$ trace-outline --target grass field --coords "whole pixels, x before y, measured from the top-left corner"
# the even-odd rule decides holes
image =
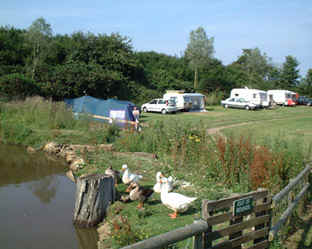
[[[15,103],[0,104],[0,139],[2,143],[11,143],[34,146],[38,148],[49,141],[71,144],[90,144],[113,143],[116,152],[131,152],[140,151],[157,154],[158,160],[126,154],[99,151],[85,153],[83,156],[88,165],[77,173],[79,175],[92,172],[104,173],[105,169],[110,165],[119,171],[125,162],[132,171],[143,175],[142,186],[151,187],[155,184],[156,171],[161,171],[168,176],[172,175],[176,179],[177,185],[174,191],[198,198],[187,212],[172,220],[168,215],[171,211],[161,203],[159,194],[154,194],[143,210],[137,210],[137,202],[129,203],[114,202],[108,220],[113,226],[111,217],[124,217],[122,226],[113,233],[112,240],[102,241],[102,249],[106,246],[118,247],[189,224],[200,217],[202,199],[216,200],[237,193],[247,192],[258,187],[266,187],[274,194],[301,170],[306,162],[312,159],[312,107],[300,106],[292,108],[282,107],[270,110],[251,111],[232,109],[224,109],[219,106],[209,107],[205,113],[180,113],[169,115],[150,113],[143,113],[140,119],[143,127],[140,133],[119,129],[113,126],[91,122],[87,117],[82,120],[76,120],[70,111],[66,109],[63,103],[52,103],[38,98]],[[116,188],[123,195],[126,188],[122,183]],[[190,183],[186,188],[184,182]]]
[[[197,127],[200,123],[203,129],[210,131],[210,136],[243,137],[251,136],[253,141],[257,145],[262,145],[275,144],[271,147],[280,146],[279,142],[284,143],[280,147],[288,154],[287,150],[292,151],[307,160],[311,159],[312,129],[312,108],[301,106],[293,108],[288,108],[282,107],[272,110],[266,110],[250,111],[230,109],[224,109],[220,107],[214,107],[203,113],[180,113],[169,115],[165,115],[149,113],[143,113],[141,119],[144,126],[149,126],[153,123],[162,122],[169,125],[178,124],[183,124],[188,127]],[[217,199],[230,195],[234,192],[244,192],[243,188],[239,186],[227,187],[225,183],[215,181],[208,175],[201,177],[198,175],[204,175],[203,170],[194,160],[194,168],[183,165],[178,170],[177,165],[172,165],[168,168],[171,163],[170,156],[164,157],[155,162],[132,160],[125,158],[113,166],[118,169],[122,163],[128,163],[131,169],[145,176],[142,185],[151,187],[155,182],[155,173],[159,170],[172,174],[179,179],[189,181],[193,186],[186,188],[178,186],[174,191],[193,196],[199,197],[198,199],[187,213],[183,214],[175,220],[170,219],[167,214],[171,211],[161,204],[159,194],[154,194],[153,198],[150,203],[147,203],[144,211],[139,211],[135,209],[136,203],[126,204],[118,203],[118,210],[122,210],[119,214],[127,216],[129,222],[140,236],[142,232],[146,237],[157,234],[177,228],[185,224],[189,224],[195,219],[200,217],[200,205],[202,199]],[[284,160],[292,161],[290,167],[295,167],[298,162],[295,156]],[[276,153],[281,151],[277,148],[275,148]],[[123,234],[124,239],[130,237]],[[122,185],[118,190],[123,191]],[[119,241],[122,241],[122,237],[118,237]],[[126,231],[120,231],[120,235]],[[189,242],[187,240],[183,246]]]

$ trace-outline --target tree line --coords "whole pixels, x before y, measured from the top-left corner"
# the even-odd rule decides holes
[[[242,49],[242,53],[237,60],[228,65],[223,65],[221,61],[214,57],[214,37],[209,38],[202,26],[190,32],[189,42],[182,56],[172,56],[152,51],[148,52],[138,52],[133,49],[130,38],[122,36],[118,33],[96,35],[91,33],[75,32],[70,35],[53,35],[51,27],[43,18],[38,18],[26,29],[18,29],[10,26],[0,27],[0,96],[11,98],[23,98],[34,95],[38,95],[55,100],[78,97],[84,95],[89,95],[99,98],[116,98],[141,103],[155,97],[160,97],[168,89],[184,89],[188,91],[199,91],[206,94],[217,91],[226,94],[234,87],[242,87],[257,88],[265,90],[272,89],[286,89],[296,91],[303,95],[312,96],[312,69],[308,70],[306,77],[300,77],[297,59],[291,55],[285,56],[285,62],[280,66],[274,64],[271,58],[257,48]]]

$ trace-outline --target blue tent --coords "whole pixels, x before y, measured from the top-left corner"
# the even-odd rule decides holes
[[[133,107],[135,106],[132,102],[113,99],[109,99],[105,100],[96,98],[89,96],[83,96],[78,98],[70,99],[65,99],[64,101],[67,105],[71,107],[74,114],[85,113],[90,115],[97,120],[109,122],[114,122],[119,125],[124,126],[128,124],[134,125],[135,121],[134,117],[132,113]]]

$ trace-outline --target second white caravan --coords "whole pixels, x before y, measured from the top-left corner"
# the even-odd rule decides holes
[[[231,90],[230,98],[243,98],[248,101],[254,104],[259,107],[265,107],[263,108],[269,107],[269,103],[270,104],[268,99],[267,92],[262,90],[254,89],[250,89],[246,87],[244,88],[235,88]]]
[[[297,104],[295,102],[296,98],[296,93],[288,90],[268,90],[267,93],[268,93],[268,97],[270,100],[278,105],[293,106]]]
[[[186,93],[182,90],[167,90],[167,91],[163,96],[163,98],[169,100],[173,100],[176,104],[178,110],[183,111],[205,111],[205,97],[203,94],[197,93]]]

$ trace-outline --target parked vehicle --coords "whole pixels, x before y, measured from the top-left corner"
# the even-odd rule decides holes
[[[174,101],[170,100],[160,99],[154,99],[149,102],[144,104],[141,106],[141,110],[144,112],[159,112],[163,114],[170,113],[174,113],[179,110],[178,109]]]
[[[264,91],[256,89],[250,89],[247,87],[243,88],[235,88],[231,90],[230,98],[243,98],[248,101],[260,107],[265,107],[263,108],[269,107],[269,103],[266,90]]]
[[[267,93],[269,97],[270,100],[279,105],[288,106],[295,106],[296,104],[296,93],[291,91],[285,90],[268,90]]]
[[[312,99],[311,98],[307,98],[306,106],[307,105],[308,106],[312,106]]]
[[[260,106],[253,103],[243,98],[234,98],[230,97],[230,98],[221,101],[221,105],[225,108],[237,108],[249,110],[254,110],[260,107]]]
[[[305,96],[300,96],[296,99],[296,103],[299,105],[309,105],[309,104],[311,101],[312,100]]]
[[[205,97],[203,94],[197,93],[186,93],[182,90],[168,90],[163,96],[164,99],[171,100],[175,102],[177,107],[179,111],[190,111],[192,110],[201,111],[205,110]]]

